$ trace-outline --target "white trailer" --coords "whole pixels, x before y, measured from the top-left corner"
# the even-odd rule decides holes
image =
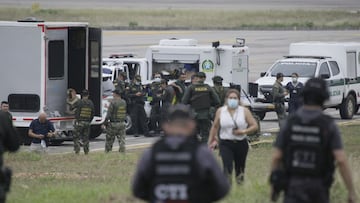
[[[312,77],[321,77],[327,80],[329,87],[330,95],[330,99],[325,105],[329,108],[334,108],[339,109],[341,118],[346,119],[351,119],[358,110],[360,103],[360,43],[356,42],[301,42],[290,44],[288,56],[275,62],[266,73],[263,73],[263,77],[259,78],[256,82],[259,86],[259,98],[264,98],[266,103],[265,95],[269,95],[271,88],[275,81],[275,77],[278,72],[281,72],[285,75],[283,85],[290,81],[292,72],[295,72],[299,74],[299,79],[301,82],[305,82]]]
[[[171,74],[175,69],[180,70],[186,70],[188,79],[196,72],[205,72],[207,77],[205,82],[212,84],[212,77],[216,75],[222,76],[225,83],[233,83],[241,86],[246,92],[248,89],[248,66],[249,50],[247,46],[245,46],[245,40],[238,38],[234,45],[220,45],[219,41],[208,45],[198,45],[197,40],[191,39],[173,39],[161,39],[158,45],[150,46],[147,51],[146,56],[149,63],[148,73],[140,76],[145,79],[150,80],[153,74],[157,72],[164,73],[170,73],[170,79],[177,79],[175,78],[171,78]]]
[[[47,112],[49,119],[53,122],[57,132],[62,132],[51,142],[60,142],[71,138],[74,117],[65,114],[66,105],[67,89],[71,88],[75,89],[78,93],[83,89],[89,89],[93,101],[95,105],[95,117],[93,121],[92,137],[98,136],[101,131],[100,124],[102,123],[101,84],[101,30],[97,28],[90,28],[87,23],[75,22],[43,22],[39,21],[25,22],[20,22],[0,21],[0,53],[1,69],[0,80],[1,82],[0,99],[9,101],[10,111],[13,116],[13,120],[14,124],[22,134],[27,134],[27,130],[31,121],[36,118],[41,111]],[[28,143],[28,138],[23,141]]]

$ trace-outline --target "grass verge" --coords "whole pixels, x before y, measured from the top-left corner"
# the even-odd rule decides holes
[[[136,166],[136,163],[142,151],[131,151],[124,155],[115,152],[110,154],[98,153],[90,153],[89,156],[69,154],[63,155],[43,155],[23,152],[15,154],[7,154],[5,157],[5,163],[13,168],[14,172],[14,176],[12,190],[9,196],[8,202],[15,202],[19,203],[36,202],[52,203],[63,202],[87,202],[91,203],[100,202],[141,202],[131,197],[130,186],[130,182]],[[272,148],[270,144],[262,144],[251,149],[248,157],[245,183],[241,186],[234,185],[229,195],[221,202],[224,203],[242,202],[259,203],[269,202],[269,191],[268,178],[270,161]],[[353,177],[354,184],[356,185],[358,194],[360,194],[360,156],[360,136],[355,132],[360,132],[360,126],[347,126],[341,128],[345,147],[354,176]],[[336,178],[331,191],[331,202],[346,202],[347,195],[344,184],[337,172]]]
[[[340,10],[326,10],[322,11],[310,10],[261,10],[257,11],[235,10],[197,9],[189,9],[185,10],[177,9],[94,9],[42,9],[39,4],[33,4],[32,8],[0,8],[0,20],[17,20],[31,16],[48,21],[81,21],[90,22],[91,25],[98,26],[109,29],[311,29],[360,29],[360,12],[352,12]]]

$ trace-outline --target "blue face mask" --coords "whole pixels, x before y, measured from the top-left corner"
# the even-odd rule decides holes
[[[228,107],[232,109],[234,109],[238,107],[239,103],[237,99],[228,99],[227,102]]]

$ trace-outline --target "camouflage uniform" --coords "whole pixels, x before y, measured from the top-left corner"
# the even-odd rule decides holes
[[[272,89],[273,101],[278,118],[280,128],[282,123],[286,117],[285,102],[285,89],[280,82],[276,81],[274,84]]]
[[[114,98],[114,99],[110,104],[107,114],[106,119],[107,122],[106,137],[105,152],[109,152],[112,151],[113,144],[115,140],[115,137],[117,137],[119,144],[119,152],[125,152],[125,134],[126,136],[125,128],[125,124],[124,122],[126,114],[126,102],[123,100],[119,98]]]
[[[74,133],[73,137],[74,143],[74,150],[77,155],[80,151],[81,144],[83,147],[85,155],[86,154],[88,154],[89,150],[89,142],[90,128],[90,124],[94,116],[94,105],[92,101],[88,99],[80,99],[75,105],[76,110],[75,115]],[[80,141],[81,139],[82,143]]]
[[[158,133],[160,131],[161,125],[160,127],[161,113],[161,109],[160,111],[161,105],[161,98],[163,94],[163,91],[160,86],[160,82],[153,82],[151,85],[152,100],[150,104],[152,105],[150,116],[150,124],[151,130],[152,130]]]
[[[210,128],[211,128],[210,109],[211,106],[218,106],[220,103],[219,97],[212,88],[208,85],[203,83],[202,81],[197,84],[193,84],[186,90],[183,98],[182,103],[186,104],[190,104],[194,111],[195,109],[197,126],[200,132],[201,142],[207,142]],[[202,74],[199,76],[205,78],[205,74]]]

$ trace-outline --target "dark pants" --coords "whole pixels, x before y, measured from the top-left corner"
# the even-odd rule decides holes
[[[247,139],[246,139],[239,141],[225,140],[221,140],[220,143],[219,147],[220,151],[220,155],[222,159],[224,172],[227,175],[231,175],[233,170],[233,164],[235,164],[235,173],[236,177],[245,172],[245,168],[247,155],[249,147]]]
[[[297,110],[298,109],[300,108],[302,104],[297,100],[290,100],[288,103],[289,107],[288,105],[288,110],[289,114],[295,113]]]
[[[201,141],[201,142],[206,143],[207,143],[209,135],[209,133],[211,126],[211,120],[209,119],[196,119],[197,127],[200,133]]]
[[[289,184],[287,191],[285,193],[284,203],[329,203],[329,189],[324,186],[323,181],[322,179],[306,178],[291,178]]]
[[[151,130],[153,130],[157,132],[159,132],[161,128],[161,110],[160,105],[152,105],[150,117],[150,126]]]
[[[130,114],[132,122],[132,126],[134,131],[134,134],[137,135],[139,134],[139,129],[141,129],[143,133],[143,134],[147,136],[149,133],[149,131],[148,126],[146,121],[147,117],[145,112],[144,105],[140,104],[132,104],[130,108]]]
[[[284,103],[277,103],[273,104],[275,105],[275,110],[277,114],[279,125],[280,129],[282,127],[284,120],[285,122],[286,115],[286,111]]]

